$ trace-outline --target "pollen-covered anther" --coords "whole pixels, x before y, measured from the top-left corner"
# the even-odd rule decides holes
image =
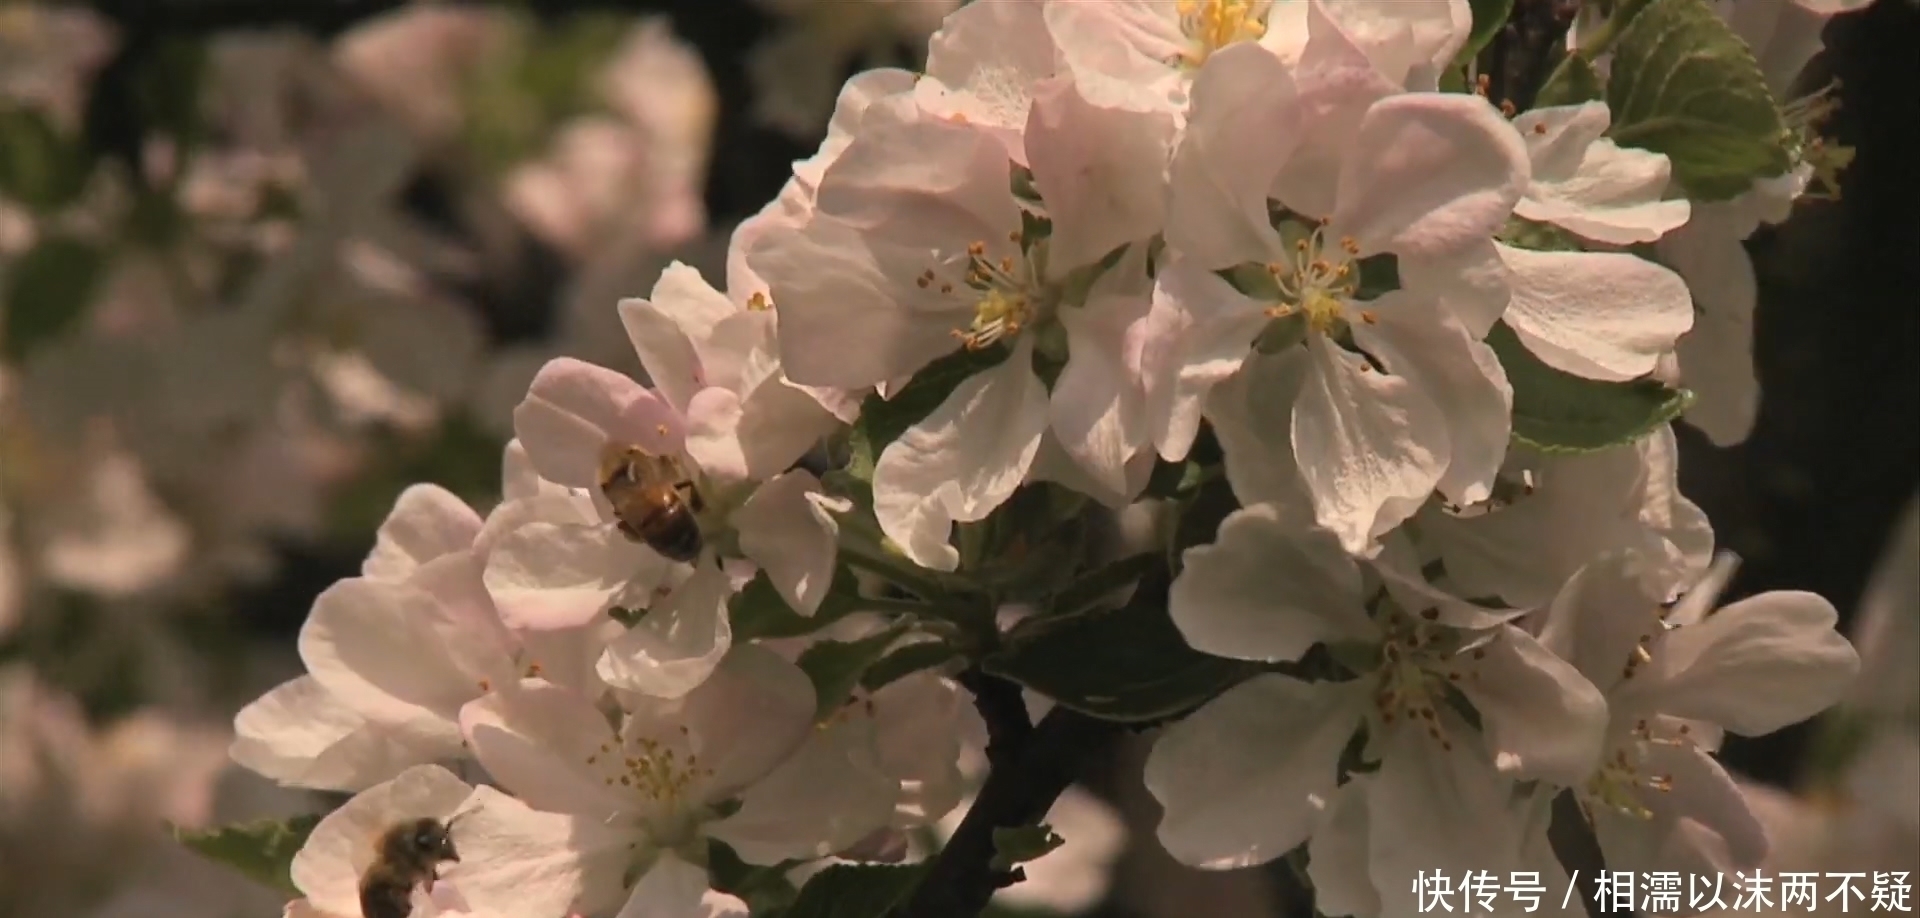
[[[1211,54],[1233,43],[1261,38],[1266,32],[1265,16],[1271,0],[1177,0],[1175,7],[1181,30],[1190,43],[1187,48],[1167,59],[1170,65],[1193,69],[1203,65]]]
[[[1532,128],[1532,133],[1539,135],[1545,135],[1548,131],[1547,124],[1543,123],[1536,123]]]
[[[749,311],[769,311],[773,309],[773,303],[764,292],[757,291],[748,298],[746,306]]]
[[[1378,316],[1371,310],[1362,310],[1358,313],[1363,322],[1368,325],[1376,325],[1378,322]]]

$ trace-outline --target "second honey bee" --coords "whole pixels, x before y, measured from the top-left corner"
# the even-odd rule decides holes
[[[652,454],[637,446],[610,443],[602,450],[598,479],[602,493],[611,504],[621,532],[634,541],[643,543],[663,556],[676,561],[691,562],[697,558],[704,542],[697,516],[704,506],[691,478],[674,458]]]
[[[450,824],[430,816],[398,822],[381,834],[375,845],[377,858],[362,875],[359,886],[359,901],[363,918],[409,918],[413,911],[412,897],[415,887],[422,887],[431,894],[440,863],[460,861],[452,840]]]

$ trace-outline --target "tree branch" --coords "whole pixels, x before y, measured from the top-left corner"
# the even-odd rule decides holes
[[[959,679],[975,692],[975,700],[988,724],[991,773],[955,834],[932,863],[910,900],[893,911],[892,918],[972,918],[986,908],[994,891],[1021,879],[1019,871],[996,871],[989,865],[995,853],[994,831],[1037,823],[1078,774],[1083,763],[1109,747],[1124,727],[1057,706],[1037,726],[1028,727],[1025,709],[1017,685],[970,670]]]

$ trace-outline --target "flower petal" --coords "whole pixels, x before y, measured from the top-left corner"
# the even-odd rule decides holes
[[[741,645],[728,654],[706,681],[686,695],[677,726],[686,726],[692,751],[714,771],[708,778],[708,791],[714,800],[729,796],[759,779],[781,763],[809,736],[816,704],[812,683],[801,669],[778,654],[757,645]]]
[[[538,680],[527,680],[517,685],[509,685],[467,704],[461,711],[460,726],[474,755],[493,779],[535,808],[549,812],[588,815],[606,821],[612,814],[629,812],[635,808],[631,796],[617,792],[605,779],[622,773],[618,759],[602,751],[617,740],[605,716],[582,694]]]
[[[1267,213],[1268,192],[1299,141],[1297,101],[1291,75],[1281,59],[1253,42],[1230,45],[1211,55],[1196,76],[1190,93],[1192,113],[1171,161],[1166,237],[1171,248],[1194,260],[1201,269],[1221,268],[1247,261],[1265,262],[1278,242]]]
[[[1069,357],[1053,388],[1049,406],[1051,429],[1063,448],[1108,492],[1128,494],[1126,464],[1148,441],[1144,400],[1125,364],[1127,339],[1135,323],[1143,321],[1150,301],[1144,297],[1108,296],[1091,298],[1084,308],[1063,310],[1059,316],[1069,338]]]
[[[738,482],[749,478],[748,459],[743,451],[744,444],[739,432],[743,410],[739,395],[729,390],[715,387],[701,390],[694,395],[687,410],[686,451],[703,473],[721,482]]]
[[[1332,229],[1354,238],[1365,252],[1387,251],[1429,257],[1459,251],[1488,238],[1505,223],[1531,172],[1523,142],[1502,116],[1485,99],[1465,94],[1413,93],[1388,97],[1372,105],[1361,120],[1340,174]]]
[[[1360,571],[1332,534],[1285,518],[1273,504],[1258,504],[1235,512],[1222,523],[1215,541],[1186,550],[1182,572],[1172,584],[1168,608],[1174,622],[1193,649],[1226,658],[1272,662],[1299,660],[1313,644],[1348,639],[1364,640],[1378,636],[1363,605]]]
[[[1144,784],[1165,810],[1157,834],[1166,850],[1183,863],[1210,869],[1227,869],[1263,863],[1282,856],[1307,838],[1316,815],[1335,790],[1339,757],[1359,724],[1366,697],[1360,683],[1308,683],[1275,674],[1258,676],[1226,692],[1190,716],[1171,725],[1158,738],[1145,764]]]
[[[1025,148],[1036,186],[1046,202],[1053,225],[1048,251],[1049,272],[1057,277],[1097,261],[1120,246],[1150,237],[1161,230],[1166,214],[1166,175],[1177,124],[1171,111],[1140,111],[1096,105],[1083,95],[1079,84],[1069,77],[1057,77],[1038,85],[1025,129]]]
[[[624,870],[631,857],[632,831],[606,825],[603,816],[578,816],[534,811],[528,804],[482,785],[463,806],[453,825],[461,860],[445,869],[443,880],[454,885],[475,915],[493,916],[528,915],[602,914],[619,903],[625,894],[622,884]]]
[[[650,586],[667,581],[667,569],[674,564],[645,546],[636,544],[610,526],[531,522],[502,536],[487,557],[483,581],[505,623],[514,628],[545,630],[574,628],[595,620],[618,594],[636,582]]]
[[[741,551],[766,571],[773,585],[796,612],[811,616],[831,588],[838,549],[838,521],[835,514],[852,510],[851,502],[826,496],[818,479],[802,469],[781,474],[760,486],[730,521],[738,531]]]
[[[516,433],[536,470],[543,478],[568,487],[596,488],[600,447],[608,441],[635,444],[662,456],[680,453],[681,421],[672,408],[635,381],[615,371],[570,358],[556,358],[542,367],[514,414]]]
[[[1306,354],[1295,349],[1273,355],[1253,354],[1239,370],[1212,390],[1206,401],[1206,411],[1225,456],[1225,473],[1233,491],[1243,505],[1269,503],[1288,508],[1313,506],[1294,453],[1294,445],[1287,421],[1311,366]]]
[[[1462,324],[1434,302],[1392,292],[1375,301],[1376,324],[1354,327],[1354,340],[1395,375],[1408,378],[1448,419],[1450,456],[1435,489],[1457,505],[1470,505],[1486,499],[1508,450],[1511,437],[1512,388],[1492,348],[1472,337]]]
[[[1513,291],[1505,319],[1529,350],[1550,366],[1582,377],[1607,381],[1626,381],[1650,374],[1659,357],[1673,349],[1676,341],[1694,325],[1694,309],[1687,286],[1678,274],[1650,261],[1628,253],[1531,251],[1500,245],[1498,250],[1511,272]]]
[[[362,567],[362,574],[368,577],[394,579],[404,577],[420,564],[444,554],[469,548],[483,525],[481,517],[460,498],[444,488],[433,484],[417,484],[409,487],[397,498],[393,509],[377,531],[375,545]]]
[[[615,918],[747,918],[749,912],[745,903],[736,897],[712,890],[706,871],[669,852],[662,855],[635,884],[630,897]]]
[[[276,687],[241,710],[235,720],[235,736],[229,753],[235,762],[285,786],[354,792],[394,777],[409,766],[427,763],[447,750],[412,747],[405,742],[404,735],[373,724],[326,692],[311,676],[302,676]]]
[[[845,850],[891,821],[899,791],[898,782],[882,772],[875,746],[873,721],[855,717],[814,733],[794,754],[765,777],[746,789],[739,812],[708,827],[710,835],[730,845],[749,864],[776,864],[784,860],[817,858]]]
[[[1563,786],[1579,786],[1600,763],[1608,725],[1608,708],[1603,694],[1570,663],[1556,656],[1530,634],[1509,625],[1496,630],[1496,637],[1474,651],[1473,677],[1459,684],[1481,718],[1481,732],[1499,770],[1525,778],[1544,780]]]
[[[1046,387],[1031,369],[1031,342],[1023,338],[1004,363],[966,378],[934,411],[887,446],[878,458],[873,479],[875,512],[882,530],[917,564],[939,570],[954,570],[959,562],[958,552],[947,543],[953,523],[982,520],[1016,490],[1033,462],[1049,417]]]
[[[1410,379],[1371,371],[1362,360],[1316,335],[1309,339],[1311,367],[1293,413],[1291,431],[1302,475],[1312,496],[1318,522],[1336,534],[1349,553],[1364,553],[1374,540],[1411,516],[1428,498],[1445,473],[1452,444],[1446,416]]]
[[[727,605],[734,591],[726,574],[710,561],[698,564],[693,575],[633,627],[609,645],[596,666],[596,673],[610,686],[664,698],[680,698],[704,681],[733,643]]]
[[[1484,870],[1506,877],[1519,855],[1519,827],[1506,812],[1511,785],[1497,773],[1477,744],[1454,741],[1449,749],[1418,728],[1408,725],[1385,731],[1375,744],[1382,765],[1368,786],[1369,863],[1384,915],[1409,915],[1421,912],[1414,879],[1426,871],[1456,877]],[[1441,719],[1452,736],[1461,737],[1466,726],[1443,712]]]
[[[1380,914],[1380,897],[1373,887],[1368,868],[1368,833],[1369,829],[1368,788],[1373,779],[1369,775],[1355,774],[1333,794],[1309,841],[1308,877],[1313,884],[1316,910],[1326,916],[1373,916]]]
[[[299,637],[299,652],[313,678],[332,695],[371,719],[398,724],[451,718],[466,701],[480,692],[472,678],[439,650],[441,635],[435,625],[441,614],[435,599],[425,591],[407,584],[352,578],[338,582],[319,595]]]
[[[1661,709],[1669,715],[1717,723],[1740,735],[1763,735],[1810,717],[1836,702],[1859,671],[1859,657],[1850,643],[1835,630],[1837,614],[1831,603],[1816,594],[1797,591],[1772,591],[1718,609],[1700,623],[1668,631],[1654,652],[1660,677]]]

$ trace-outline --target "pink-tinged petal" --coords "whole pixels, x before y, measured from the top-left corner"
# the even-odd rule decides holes
[[[1198,651],[1227,658],[1273,662],[1298,660],[1314,644],[1348,639],[1364,640],[1378,636],[1362,603],[1360,570],[1330,533],[1305,527],[1299,519],[1288,520],[1274,505],[1259,504],[1235,512],[1222,523],[1216,541],[1186,550],[1183,570],[1172,585],[1168,611],[1188,643]],[[1288,589],[1277,593],[1270,585],[1286,581]]]
[[[570,493],[567,488],[541,478],[534,468],[525,448],[518,439],[511,439],[503,450],[502,473],[502,496],[504,501],[513,501],[545,496],[564,496]],[[493,514],[489,514],[487,522],[491,522]]]
[[[235,736],[229,752],[235,763],[286,786],[338,791],[357,791],[391,778],[410,766],[427,763],[453,751],[453,744],[419,747],[409,744],[405,733],[374,724],[329,694],[312,677],[302,676],[276,687],[241,710],[235,720]]]
[[[627,299],[619,302],[618,309],[621,321],[651,383],[671,406],[684,413],[693,394],[708,385],[698,353],[675,315],[669,313],[666,305],[643,299]],[[677,263],[669,269],[678,268],[693,273],[698,283],[698,272]],[[657,284],[654,296],[658,298],[661,293]],[[663,273],[661,284],[667,283]]]
[[[693,575],[635,625],[609,645],[596,666],[596,673],[610,686],[664,698],[680,698],[704,681],[733,643],[727,605],[734,591],[725,573],[708,561],[697,566]]]
[[[1504,225],[1528,180],[1529,168],[1523,143],[1511,126],[1484,98],[1463,94],[1405,94],[1381,100],[1367,110],[1353,139],[1351,153],[1340,171],[1333,229],[1356,240],[1364,252],[1388,251],[1428,257],[1457,252],[1484,241]]]
[[[1196,438],[1207,392],[1237,371],[1251,354],[1251,345],[1267,321],[1259,304],[1236,291],[1226,281],[1192,261],[1177,256],[1159,272],[1147,317],[1139,325],[1139,371],[1147,403],[1145,409],[1155,447],[1169,461],[1182,461]]]
[[[707,388],[696,393],[687,409],[686,451],[703,473],[721,482],[733,483],[748,479],[749,472],[739,431],[742,415],[742,407],[739,396],[723,388]]]
[[[875,252],[881,241],[833,218],[816,217],[804,230],[774,234],[751,256],[753,268],[766,278],[772,290],[779,321],[780,359],[786,373],[796,384],[859,389],[908,375],[956,348],[951,332],[970,323],[973,311],[955,299],[944,312],[911,282],[929,263],[913,269],[908,251]],[[892,277],[883,258],[895,259],[907,270],[905,276]]]
[[[671,853],[665,853],[640,878],[615,918],[747,918],[749,911],[745,903],[736,897],[712,890],[705,870],[683,860]]]
[[[389,781],[367,789],[322,819],[291,862],[291,881],[315,907],[332,914],[346,916],[359,915],[358,886],[361,876],[376,858],[375,843],[385,830],[404,819],[427,817],[445,820],[454,815],[472,797],[474,789],[446,769],[432,764],[412,767]]]
[[[1554,655],[1535,638],[1513,626],[1504,626],[1474,652],[1473,677],[1459,684],[1479,715],[1486,748],[1501,771],[1528,779],[1545,780],[1561,786],[1580,786],[1600,763],[1608,725],[1608,708],[1603,694],[1570,663]]]
[[[1311,497],[1296,460],[1289,419],[1312,364],[1305,352],[1291,348],[1279,354],[1253,354],[1236,373],[1211,390],[1206,402],[1206,413],[1225,456],[1225,474],[1234,493],[1243,505],[1269,503],[1292,510],[1299,508],[1311,513]]]
[[[408,584],[352,578],[338,582],[319,595],[299,637],[300,654],[313,678],[333,696],[373,720],[392,723],[451,718],[466,701],[482,692],[476,681],[439,650],[441,612],[432,594]]]
[[[1312,365],[1292,415],[1292,436],[1303,477],[1312,496],[1319,524],[1338,535],[1350,553],[1365,553],[1373,541],[1407,519],[1427,500],[1445,473],[1451,448],[1447,416],[1407,378],[1371,371],[1363,360],[1316,335],[1310,338],[1308,348]]]
[[[1058,278],[1078,267],[1092,264],[1120,246],[1151,237],[1161,229],[1165,219],[1168,163],[1176,133],[1175,115],[1168,111],[1139,111],[1099,106],[1088,100],[1072,78],[1058,77],[1039,85],[1026,127],[1025,147],[1034,179],[1053,222],[1047,270]]]
[[[925,72],[933,80],[921,80],[913,93],[921,106],[942,117],[960,117],[989,131],[1003,145],[1007,156],[1025,165],[1021,133],[1027,124],[1032,87],[1056,72],[1059,51],[1044,18],[1043,4],[992,3],[964,6],[946,17],[939,30],[929,39]]]
[[[1221,268],[1247,261],[1265,262],[1278,243],[1267,214],[1267,194],[1299,140],[1299,116],[1292,77],[1280,59],[1255,43],[1240,43],[1211,55],[1200,71],[1191,90],[1191,117],[1171,161],[1166,237],[1171,248],[1194,260],[1203,269]]]
[[[476,682],[500,683],[518,676],[513,660],[519,648],[518,641],[503,622],[484,584],[482,563],[473,553],[462,551],[440,557],[418,568],[406,582],[426,592],[435,602],[437,613],[432,626],[439,639],[435,646],[463,673]]]
[[[1339,175],[1362,118],[1373,103],[1401,92],[1401,85],[1381,73],[1360,47],[1329,17],[1323,3],[1279,4],[1280,9],[1304,8],[1288,17],[1307,32],[1294,73],[1300,108],[1298,147],[1274,184],[1275,197],[1297,212],[1320,217],[1334,210]]]
[[[612,526],[530,522],[502,536],[487,557],[483,581],[505,624],[517,629],[552,630],[579,627],[596,619],[630,584],[657,585],[665,582],[674,563],[641,544],[634,543]]]
[[[597,468],[601,446],[609,441],[633,444],[661,455],[675,455],[681,450],[681,420],[671,407],[635,381],[614,371],[570,358],[558,358],[547,363],[536,376],[527,395],[514,412],[515,430],[540,476],[567,487],[597,488]]]
[[[704,788],[708,802],[729,798],[773,770],[810,736],[817,703],[812,683],[799,667],[773,651],[756,645],[742,645],[726,656],[706,681],[687,693],[672,728],[685,727],[690,750],[711,771]]]
[[[416,484],[403,491],[377,533],[375,545],[362,567],[362,574],[367,577],[392,579],[404,577],[420,564],[445,554],[470,548],[482,525],[481,517],[459,497],[435,484]]]
[[[1156,834],[1167,851],[1183,863],[1208,869],[1229,869],[1265,863],[1282,856],[1308,837],[1317,814],[1336,789],[1339,757],[1361,722],[1368,696],[1361,683],[1308,683],[1275,674],[1257,676],[1223,694],[1192,715],[1169,726],[1159,736],[1145,764],[1144,785],[1165,810]]]
[[[475,917],[504,918],[511,916],[603,914],[620,904],[627,892],[623,888],[624,873],[632,858],[633,833],[623,827],[609,826],[600,814],[573,815],[535,811],[525,803],[487,786],[477,787],[452,826],[461,861],[443,868],[443,883],[455,888]]]
[[[1377,324],[1355,326],[1354,340],[1383,364],[1390,373],[1406,378],[1448,418],[1450,452],[1445,471],[1434,487],[1457,505],[1470,505],[1486,499],[1506,454],[1511,437],[1512,388],[1496,355],[1489,346],[1478,340],[1434,301],[1418,299],[1395,291],[1373,302]]]
[[[1512,783],[1500,776],[1476,743],[1469,742],[1468,726],[1443,710],[1436,725],[1453,737],[1449,748],[1414,724],[1386,730],[1371,744],[1382,764],[1369,785],[1369,863],[1384,915],[1409,915],[1421,912],[1413,877],[1437,870],[1451,877],[1484,870],[1505,878],[1520,854],[1518,828],[1506,812]]]
[[[1126,367],[1126,342],[1135,325],[1143,321],[1150,302],[1146,297],[1113,295],[1091,297],[1085,307],[1064,309],[1059,316],[1069,338],[1069,360],[1055,383],[1049,403],[1050,427],[1064,449],[1106,492],[1128,494],[1127,462],[1149,442],[1143,393]]]
[[[763,568],[782,597],[801,615],[812,615],[831,587],[838,550],[838,522],[835,514],[850,511],[852,503],[823,494],[818,479],[802,469],[784,473],[763,484],[730,519],[738,533],[742,552]]]
[[[1553,368],[1590,379],[1622,382],[1651,374],[1660,356],[1673,350],[1676,341],[1694,325],[1693,302],[1685,282],[1678,274],[1655,263],[1627,253],[1534,251],[1499,245],[1500,256],[1512,273],[1512,298],[1504,319],[1533,354]]]
[[[1465,0],[1433,0],[1410,3],[1399,0],[1347,0],[1337,3],[1316,2],[1312,4],[1343,32],[1347,39],[1363,51],[1382,76],[1416,90],[1433,90],[1437,85],[1439,74],[1466,42],[1472,27],[1472,11]]]
[[[710,835],[730,845],[749,864],[776,864],[789,859],[812,859],[843,851],[891,822],[900,784],[881,770],[874,742],[874,724],[868,718],[854,717],[813,733],[793,755],[742,794],[740,811],[708,827]]]
[[[843,422],[834,412],[845,411],[847,423],[858,417],[860,399],[847,396],[843,390],[828,390],[799,387],[777,375],[764,379],[745,396],[736,430],[748,477],[755,480],[766,480],[793,466],[823,439],[837,430]]]
[[[495,781],[535,808],[551,812],[594,816],[604,822],[636,808],[635,797],[609,780],[625,775],[625,767],[613,746],[618,741],[606,717],[585,695],[538,680],[530,680],[507,686],[467,704],[460,714],[461,729],[476,758]]]
[[[1031,342],[1024,336],[1004,362],[962,381],[939,407],[892,442],[881,453],[874,472],[875,512],[882,530],[917,564],[939,570],[952,570],[959,564],[958,552],[947,543],[954,523],[980,521],[1013,494],[1030,468],[1048,422],[1048,396],[1043,383],[1031,368]]]
[[[1740,735],[1761,736],[1808,718],[1838,701],[1860,669],[1858,653],[1835,629],[1837,614],[1830,602],[1812,592],[1774,591],[1745,599],[1715,611],[1702,622],[1666,632],[1654,652],[1660,679],[1660,708],[1667,714],[1719,724]]]

